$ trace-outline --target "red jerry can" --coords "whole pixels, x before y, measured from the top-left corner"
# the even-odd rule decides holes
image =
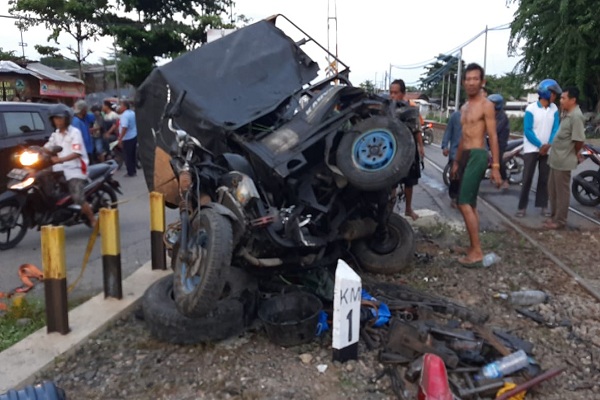
[[[442,359],[436,355],[428,353],[424,355],[423,361],[423,365],[419,382],[418,400],[453,400],[453,396],[450,389],[445,365]]]

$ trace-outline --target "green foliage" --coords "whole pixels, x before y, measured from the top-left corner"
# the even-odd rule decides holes
[[[598,3],[593,1],[573,0],[506,0],[509,4],[518,2],[519,6],[515,14],[515,18],[511,25],[511,38],[509,44],[509,53],[522,57],[517,67],[520,71],[531,75],[533,79],[540,80],[550,77],[557,80],[561,86],[577,85],[592,105],[596,104],[600,97],[600,48],[597,43],[600,36],[600,24],[597,17]],[[518,47],[522,47],[521,53]]]
[[[24,297],[20,306],[11,308],[4,316],[0,316],[0,352],[16,343],[45,325],[45,311],[43,305],[40,301],[32,300],[28,300]],[[29,319],[28,323],[23,325],[18,322],[23,319]]]
[[[0,47],[0,60],[9,61],[15,61],[20,59],[22,57],[17,56],[15,52],[16,51],[3,51],[2,47],[1,49]]]
[[[524,118],[522,117],[509,117],[509,120],[510,132],[513,133],[519,132],[522,133],[524,132],[523,124]]]
[[[528,92],[525,88],[527,81],[525,75],[515,72],[511,72],[502,76],[486,75],[486,87],[493,93],[498,93],[502,95],[505,100],[518,100],[527,96]]]
[[[450,93],[450,100],[454,99],[456,91],[456,77],[458,69],[458,58],[450,55],[439,54],[435,62],[425,67],[426,71],[420,79],[421,83],[420,88],[430,97],[443,97],[442,88],[445,93]],[[465,62],[461,62],[462,73],[464,77]],[[447,107],[447,104],[443,104],[443,108]],[[448,84],[451,87],[448,89]]]
[[[358,85],[368,93],[375,93],[375,86],[372,81],[368,80],[367,80],[363,82]]]

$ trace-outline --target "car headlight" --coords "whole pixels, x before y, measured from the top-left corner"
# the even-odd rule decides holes
[[[235,196],[239,203],[245,206],[251,198],[259,198],[259,194],[257,189],[252,179],[244,174],[242,180],[238,184],[235,190]]]
[[[24,152],[20,154],[19,159],[19,163],[23,166],[31,166],[35,164],[39,161],[40,157],[39,153],[37,152],[24,151]]]
[[[17,190],[22,190],[27,188],[32,185],[35,180],[33,177],[30,177],[25,180],[25,181],[14,184],[10,186],[10,189]]]

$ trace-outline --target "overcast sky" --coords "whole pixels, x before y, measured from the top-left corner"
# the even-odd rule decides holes
[[[505,0],[420,0],[416,1],[394,0],[345,1],[341,0],[337,2],[338,44],[338,54],[340,59],[351,67],[351,81],[356,84],[366,80],[381,81],[390,64],[400,66],[419,64],[458,47],[484,30],[487,24],[490,28],[511,22],[516,9],[514,5],[507,9]],[[277,13],[284,14],[327,48],[328,0],[236,0],[235,14],[243,14],[255,21]],[[500,75],[511,71],[518,59],[506,56],[510,30],[488,32],[486,73]],[[12,20],[0,19],[3,32],[0,38],[0,47],[4,50],[14,50],[21,55],[19,30],[15,27]],[[42,25],[24,32],[25,55],[34,60],[40,57],[34,49],[34,44],[47,44],[48,32]],[[463,49],[463,59],[467,62],[477,62],[483,65],[485,40],[483,35]],[[97,42],[86,44],[96,51],[89,61],[95,61],[101,57],[107,57],[111,44],[111,39],[103,38]],[[416,82],[424,70],[392,68],[392,78],[403,78],[408,83]],[[74,41],[68,36],[60,36],[60,47],[65,48],[69,45],[74,45]],[[322,68],[326,63],[324,55],[308,51]],[[334,52],[334,22],[330,20],[330,49]],[[0,0],[0,15],[8,14],[7,0]],[[331,7],[330,17],[334,17],[333,0],[329,0]],[[281,27],[288,33],[287,27]]]

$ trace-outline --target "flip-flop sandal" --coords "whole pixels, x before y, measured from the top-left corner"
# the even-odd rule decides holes
[[[470,269],[483,268],[483,260],[476,261],[472,262],[465,262],[458,260],[456,261],[463,267]]]

